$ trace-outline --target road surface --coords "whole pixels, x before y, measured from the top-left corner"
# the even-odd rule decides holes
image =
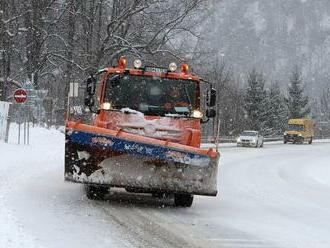
[[[81,185],[63,182],[64,144],[64,136],[59,131],[36,128],[31,130],[31,145],[27,147],[15,145],[15,133],[12,133],[11,144],[0,143],[0,247],[81,247],[227,247],[231,248],[246,247],[289,247],[330,247],[330,142],[316,142],[311,145],[267,144],[262,149],[248,148],[240,148],[227,146],[221,149],[221,159],[219,173],[219,197],[196,197],[193,206],[187,209],[173,207],[173,199],[156,199],[148,195],[130,194],[120,190],[113,190],[105,202],[87,200]]]

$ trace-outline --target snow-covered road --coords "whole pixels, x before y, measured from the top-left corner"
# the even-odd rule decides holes
[[[310,145],[300,145],[266,144],[263,149],[227,147],[220,150],[222,154],[219,175],[219,197],[196,197],[193,206],[189,209],[172,207],[172,199],[156,199],[146,195],[131,194],[121,191],[114,191],[106,202],[88,200],[85,196],[81,185],[63,182],[64,135],[57,131],[36,128],[31,130],[31,145],[27,147],[0,143],[0,247],[145,247],[303,247],[330,247],[330,142],[317,142]]]

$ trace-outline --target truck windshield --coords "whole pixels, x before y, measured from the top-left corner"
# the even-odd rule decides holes
[[[186,115],[193,109],[197,107],[196,104],[197,101],[196,96],[197,84],[195,81],[164,78],[157,77],[114,74],[116,75],[110,75],[106,82],[105,101],[111,103],[111,108],[119,110],[125,108],[127,108],[142,112],[142,113],[152,115],[160,115],[173,114]]]
[[[303,131],[304,129],[304,125],[294,124],[289,124],[288,126],[288,130],[291,131]]]

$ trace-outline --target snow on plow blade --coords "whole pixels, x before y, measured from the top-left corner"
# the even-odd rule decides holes
[[[187,193],[191,194],[215,196],[217,193],[217,177],[219,154],[213,150],[204,150],[197,148],[182,145],[118,131],[114,131],[78,123],[70,122],[66,129],[65,166],[65,180],[70,181],[94,184],[103,184],[111,186],[142,190],[146,192],[164,192]]]

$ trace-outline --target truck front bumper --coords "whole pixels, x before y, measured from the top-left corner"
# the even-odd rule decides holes
[[[287,142],[300,143],[304,142],[304,138],[303,136],[295,135],[284,135],[284,142]]]
[[[217,192],[217,179],[219,155],[213,156],[192,151],[189,147],[180,149],[157,145],[125,139],[115,136],[75,129],[67,129],[66,134],[65,157],[65,180],[70,181],[88,184],[96,184],[143,190],[146,192],[157,192],[184,193],[200,195],[216,196]]]

